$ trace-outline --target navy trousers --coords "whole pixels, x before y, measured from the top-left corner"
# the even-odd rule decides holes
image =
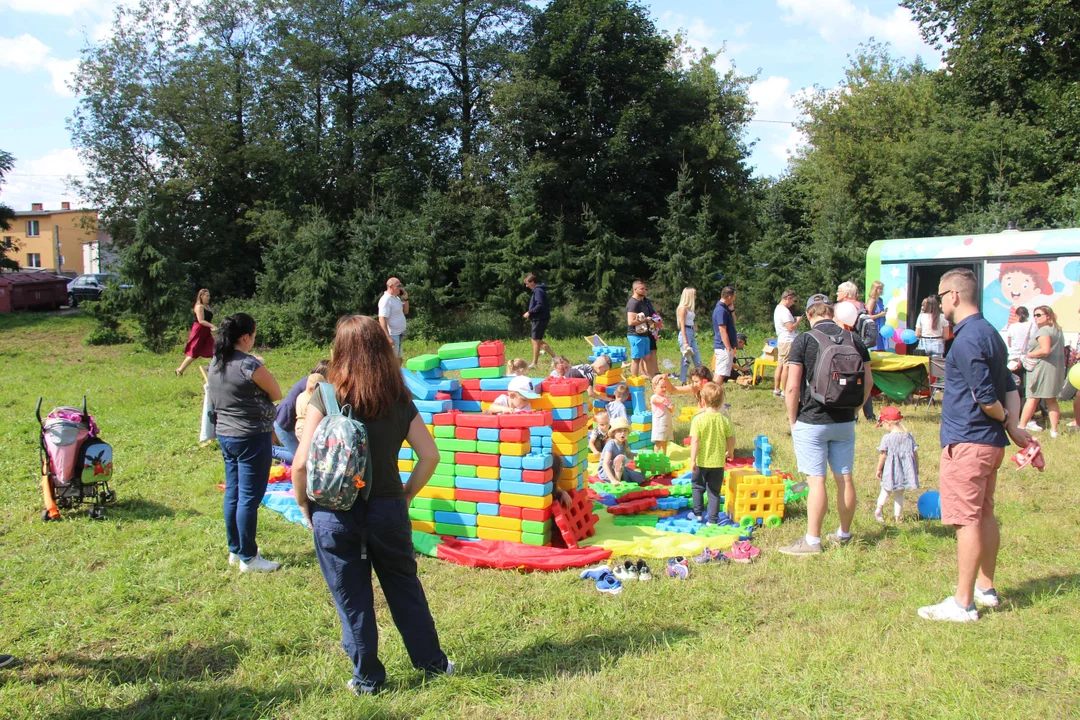
[[[238,555],[245,561],[251,561],[258,553],[256,538],[258,508],[265,494],[272,462],[271,443],[271,432],[245,437],[235,437],[217,436],[224,460],[225,474],[224,519],[229,551]]]
[[[719,518],[720,495],[725,468],[705,468],[698,466],[691,477],[693,512],[700,518],[704,517],[709,523],[717,523]]]
[[[354,664],[354,680],[363,690],[377,690],[386,678],[385,668],[378,658],[378,632],[374,611],[372,569],[377,575],[395,625],[401,634],[413,666],[434,674],[445,673],[448,660],[440,647],[437,633],[417,572],[412,539],[412,530],[405,499],[371,499],[366,502],[358,501],[350,511],[335,511],[312,504],[312,520],[317,557],[324,577],[332,594],[342,627],[342,646]]]

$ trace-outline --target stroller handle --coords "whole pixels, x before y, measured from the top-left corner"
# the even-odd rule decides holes
[[[85,394],[82,399],[83,400],[82,405],[82,413],[84,417],[88,416],[87,407],[87,402]]]
[[[39,397],[36,407],[35,412],[36,417],[40,425],[42,423],[42,419],[40,413],[41,408],[43,400],[43,398]]]

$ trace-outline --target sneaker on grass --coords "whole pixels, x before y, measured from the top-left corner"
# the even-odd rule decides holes
[[[649,567],[642,559],[637,559],[636,568],[638,572],[638,577],[639,581],[648,581],[652,579],[651,573]]]
[[[241,560],[238,554],[230,552],[228,558],[228,562],[229,566],[234,566],[241,562]]]
[[[616,595],[622,592],[623,588],[621,582],[616,578],[614,574],[610,572],[606,572],[596,579],[596,588],[599,592],[609,594]]]
[[[956,601],[954,597],[950,596],[938,604],[919,608],[918,612],[919,616],[927,620],[960,622],[972,622],[978,620],[978,614],[973,603],[970,608],[963,608]]]
[[[621,581],[639,580],[639,574],[637,566],[631,561],[627,560],[621,565],[616,567],[614,573],[615,577]]]
[[[240,570],[242,573],[247,572],[273,572],[277,570],[281,567],[280,563],[269,561],[263,558],[261,554],[257,554],[251,561],[240,561]]]
[[[778,551],[783,554],[797,556],[822,554],[822,548],[820,543],[814,544],[807,543],[805,536],[802,536],[791,545],[779,548]]]
[[[974,594],[973,596],[975,604],[980,607],[997,608],[1000,604],[1000,599],[995,589],[983,590],[976,585],[974,588]]]
[[[12,664],[16,659],[11,655],[4,654],[0,654],[0,668],[6,667]]]
[[[347,684],[348,689],[358,696],[373,695],[378,694],[382,688],[381,684],[372,684],[359,682],[354,678],[350,678]]]
[[[825,540],[832,544],[840,546],[845,546],[849,544],[854,540],[853,535],[849,535],[846,537],[841,537],[838,532],[828,533]]]
[[[595,581],[599,579],[603,574],[612,572],[608,565],[604,564],[596,567],[583,570],[580,574],[580,579],[586,579]]]

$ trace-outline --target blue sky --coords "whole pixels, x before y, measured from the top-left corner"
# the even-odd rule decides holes
[[[792,98],[805,88],[832,87],[841,81],[850,54],[871,37],[891,43],[894,53],[912,59],[917,56],[936,67],[941,55],[923,43],[908,12],[890,0],[708,0],[643,0],[661,29],[671,33],[682,29],[694,47],[727,48],[718,63],[725,68],[732,64],[741,74],[758,76],[750,95],[757,106],[755,120],[749,127],[748,139],[755,142],[751,162],[757,175],[777,175],[785,168],[788,154],[800,144],[799,133],[789,124],[798,117]],[[110,18],[118,0],[0,0],[0,82],[10,103],[0,117],[0,147],[16,155],[16,167],[0,193],[0,200],[17,209],[29,209],[30,202],[42,202],[56,208],[62,200],[80,201],[67,186],[66,177],[85,171],[72,147],[65,124],[77,102],[67,86],[84,43],[107,36]]]

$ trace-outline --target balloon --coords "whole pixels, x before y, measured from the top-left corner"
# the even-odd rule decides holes
[[[902,355],[906,354],[907,347],[904,343],[900,342],[895,342],[893,347],[896,354]]]
[[[915,344],[918,339],[916,332],[909,328],[904,330],[901,334],[901,338],[902,342],[908,345]]]
[[[1068,379],[1071,385],[1079,390],[1080,390],[1080,363],[1078,363],[1073,365],[1068,374]]]
[[[940,495],[938,491],[927,491],[922,494],[917,501],[917,505],[920,516],[925,519],[941,519],[941,514]]]
[[[858,316],[858,309],[854,304],[845,301],[837,304],[834,309],[834,319],[841,324],[850,327],[854,326]]]
[[[883,325],[879,333],[882,338],[886,340],[891,340],[897,330],[894,326],[886,324],[887,325]]]

